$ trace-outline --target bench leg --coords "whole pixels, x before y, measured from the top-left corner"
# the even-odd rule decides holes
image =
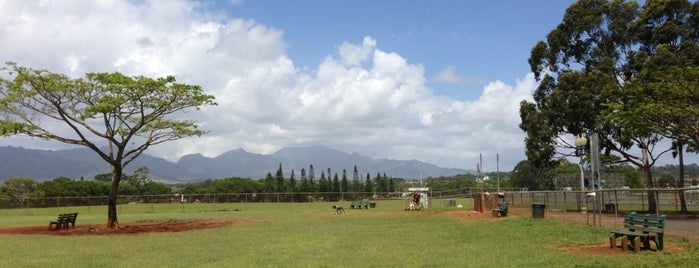
[[[611,234],[609,240],[610,244],[610,248],[612,249],[615,248],[616,244],[616,234]]]
[[[651,238],[649,237],[645,237],[641,239],[641,243],[643,244],[643,248],[650,249],[650,242]]]
[[[633,240],[634,252],[637,253],[640,251],[641,245],[641,240],[645,240],[646,239],[642,239],[639,235],[639,237],[635,237]]]
[[[625,236],[622,237],[622,250],[625,251],[628,249],[629,237],[625,235]]]

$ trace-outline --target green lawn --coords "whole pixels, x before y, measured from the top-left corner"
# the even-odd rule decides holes
[[[696,266],[699,247],[680,240],[666,239],[666,245],[683,246],[685,251],[643,252],[638,254],[602,255],[565,252],[562,247],[608,244],[608,230],[560,221],[541,219],[531,219],[531,215],[514,215],[496,220],[449,216],[444,212],[450,210],[469,210],[470,204],[463,209],[453,208],[433,208],[415,212],[404,211],[405,201],[378,201],[376,209],[348,210],[345,215],[335,215],[331,208],[332,203],[292,203],[178,204],[154,204],[120,205],[119,220],[122,226],[137,221],[149,220],[237,218],[254,220],[258,223],[234,225],[222,228],[173,233],[155,233],[132,236],[62,236],[40,235],[0,235],[0,267],[607,267],[654,266],[687,267]],[[0,228],[15,226],[44,226],[60,212],[79,211],[78,224],[106,223],[106,207],[80,208],[0,210]]]

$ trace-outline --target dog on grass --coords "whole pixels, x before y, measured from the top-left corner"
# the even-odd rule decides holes
[[[345,213],[345,211],[343,207],[338,205],[333,205],[332,208],[335,209],[336,213],[339,214]]]

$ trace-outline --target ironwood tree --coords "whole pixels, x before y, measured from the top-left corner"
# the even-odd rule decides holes
[[[152,146],[171,141],[204,134],[193,120],[178,120],[176,116],[182,116],[185,111],[192,108],[197,109],[206,105],[215,105],[214,96],[205,94],[200,86],[178,83],[174,76],[155,78],[140,76],[127,76],[117,72],[111,73],[88,73],[82,78],[71,78],[65,75],[44,70],[23,67],[9,61],[1,70],[7,74],[0,76],[0,135],[21,135],[88,147],[108,163],[111,169],[111,186],[108,203],[108,215],[107,226],[118,227],[117,208],[118,191],[124,168],[135,159]]]

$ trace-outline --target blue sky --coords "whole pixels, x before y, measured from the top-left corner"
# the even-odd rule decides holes
[[[225,2],[219,4],[229,16],[253,19],[268,26],[281,29],[288,44],[287,53],[299,67],[315,68],[327,55],[332,55],[343,42],[355,42],[367,35],[375,38],[381,49],[398,53],[409,61],[423,66],[431,88],[438,94],[460,99],[476,99],[488,82],[498,80],[511,84],[529,72],[528,59],[531,47],[540,40],[561,21],[566,8],[575,1],[346,1],[263,1],[247,1],[237,4]],[[434,81],[437,74],[450,67],[462,81],[456,84]]]
[[[211,131],[206,135],[151,147],[146,153],[173,161],[186,154],[197,153],[211,157],[240,148],[250,152],[265,154],[290,146],[322,145],[350,153],[354,152],[376,158],[423,161],[444,167],[474,169],[482,154],[484,171],[510,170],[524,158],[524,134],[519,128],[519,102],[529,100],[536,84],[527,62],[531,48],[559,23],[571,1],[264,1],[238,0],[224,1],[146,0],[136,1],[29,0],[0,2],[0,61],[14,61],[22,65],[79,77],[88,72],[120,72],[130,75],[162,76],[175,75],[179,82],[201,85],[207,93],[215,96],[218,106],[178,115],[179,119],[196,120],[202,129]],[[63,149],[68,145],[22,137],[0,138],[0,146],[20,146],[39,149]],[[75,135],[63,126],[47,121],[47,127],[66,136]]]

